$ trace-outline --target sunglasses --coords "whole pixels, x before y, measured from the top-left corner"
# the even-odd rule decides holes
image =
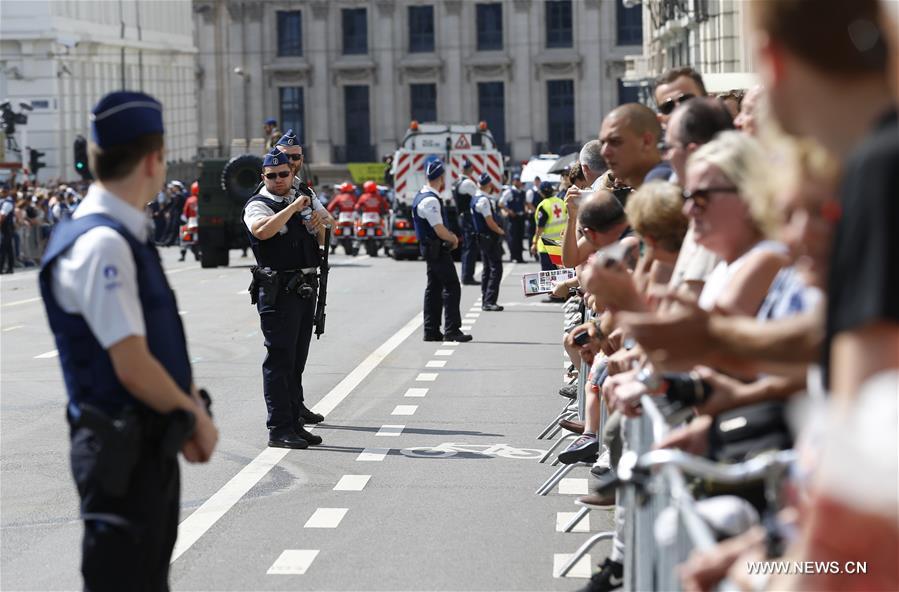
[[[666,100],[665,102],[658,106],[658,111],[665,115],[670,115],[678,104],[681,104],[696,97],[695,94],[685,93],[676,98]]]
[[[738,188],[734,186],[728,187],[713,187],[691,191],[684,190],[682,193],[682,197],[685,202],[692,199],[697,206],[702,208],[707,206],[713,194],[720,193],[738,193]]]
[[[292,161],[298,161],[303,159],[303,154],[291,154],[287,155]]]
[[[283,171],[278,173],[272,172],[273,173],[268,173],[264,175],[266,179],[273,180],[277,178],[286,178],[291,175],[290,171]]]

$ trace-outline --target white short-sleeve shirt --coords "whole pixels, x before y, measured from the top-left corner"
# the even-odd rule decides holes
[[[58,257],[51,271],[51,290],[59,306],[67,313],[81,315],[102,347],[107,349],[129,336],[146,334],[142,307],[140,302],[135,260],[127,240],[114,230],[107,227],[97,227],[81,235],[69,249]],[[103,214],[119,222],[140,242],[146,242],[148,235],[148,220],[145,213],[94,183],[72,217],[76,219],[92,214]]]
[[[0,215],[8,216],[14,210],[14,206],[12,200],[5,199],[0,202]]]
[[[475,211],[484,217],[493,216],[493,211],[491,207],[491,197],[488,195],[479,191],[476,195],[473,202]]]
[[[432,227],[444,224],[443,218],[441,214],[441,210],[440,203],[437,197],[432,195],[422,199],[419,203],[416,209],[418,215],[429,223]],[[426,185],[420,191],[433,191],[430,187]]]
[[[469,178],[465,176],[459,184],[457,189],[458,193],[466,195],[471,197],[475,196],[478,191],[477,185]]]

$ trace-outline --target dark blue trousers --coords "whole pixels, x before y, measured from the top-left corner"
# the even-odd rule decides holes
[[[459,308],[461,295],[460,283],[450,251],[442,250],[437,257],[426,257],[427,275],[427,283],[424,296],[424,305],[423,310],[425,335],[435,335],[441,332],[441,315],[444,320],[444,334],[459,331],[461,324],[461,316]]]
[[[499,235],[486,233],[478,236],[479,245],[483,264],[483,274],[481,283],[483,304],[496,304],[503,271],[502,260],[502,239]]]
[[[461,249],[461,273],[463,282],[475,282],[474,273],[479,251],[476,233],[473,224],[470,219],[461,218],[462,233],[460,249]]]

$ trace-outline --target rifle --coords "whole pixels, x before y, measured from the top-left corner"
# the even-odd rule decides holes
[[[329,257],[331,237],[331,227],[326,225],[325,229],[324,244],[322,251],[318,292],[314,321],[316,339],[319,339],[325,330],[326,312],[325,314],[329,268]]]

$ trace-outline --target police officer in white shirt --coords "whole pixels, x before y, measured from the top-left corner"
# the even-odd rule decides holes
[[[155,247],[148,238],[148,222],[142,209],[164,183],[166,172],[161,103],[144,93],[114,92],[102,98],[92,112],[92,141],[89,146],[90,167],[96,180],[71,220],[62,220],[55,228],[44,255],[39,280],[48,319],[55,338],[68,396],[67,416],[70,424],[71,466],[81,501],[84,535],[81,569],[86,590],[168,590],[168,569],[178,527],[180,488],[178,449],[189,462],[207,462],[219,437],[199,391],[194,387],[186,342],[175,298],[167,282]]]
[[[320,227],[337,225],[335,221],[307,182],[301,180],[299,174],[303,166],[304,158],[303,150],[293,129],[289,129],[277,142],[275,148],[286,155],[293,176],[292,185],[294,196],[305,195],[311,198],[312,217],[316,225]]]
[[[463,285],[481,285],[474,277],[474,272],[477,260],[478,247],[476,232],[473,225],[471,210],[471,202],[477,191],[477,185],[472,178],[473,166],[467,158],[462,165],[462,174],[453,186],[453,195],[459,214],[459,221],[462,232],[461,257],[461,281]]]
[[[482,311],[502,311],[503,307],[497,304],[498,293],[502,275],[502,257],[503,251],[502,244],[505,233],[497,221],[498,215],[498,207],[493,198],[494,184],[489,174],[485,172],[479,177],[479,189],[472,201],[471,209],[474,226],[477,233],[479,247],[484,268],[482,279]]]

